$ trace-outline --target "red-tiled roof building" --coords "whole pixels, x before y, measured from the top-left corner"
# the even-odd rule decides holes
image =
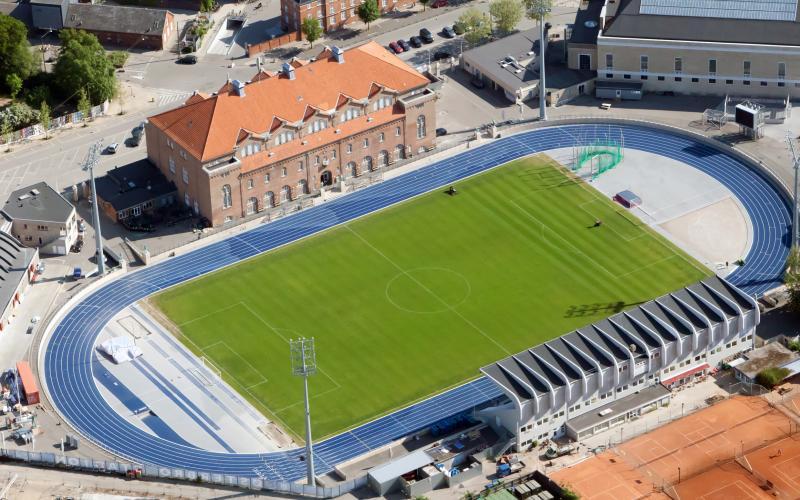
[[[229,81],[214,95],[194,94],[183,106],[149,118],[147,126],[148,159],[177,185],[181,201],[218,226],[318,191],[321,185],[330,185],[339,177],[347,179],[435,147],[435,94],[429,87],[431,81],[373,41],[345,51],[335,47],[326,49],[312,62],[297,60],[285,64],[279,73],[260,71],[250,82]]]

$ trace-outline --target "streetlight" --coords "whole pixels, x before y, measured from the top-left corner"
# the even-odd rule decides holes
[[[98,204],[99,204],[97,195],[95,182],[94,169],[98,161],[100,152],[102,147],[102,139],[91,146],[88,152],[82,168],[83,172],[89,170],[92,195],[92,204],[93,220],[95,228],[97,268],[99,276],[104,276],[105,270],[102,239]]]
[[[308,377],[316,373],[316,365],[315,356],[314,339],[299,338],[295,340],[290,340],[290,345],[292,368],[293,375],[303,377],[305,406],[306,454],[305,459],[307,467],[307,478],[309,486],[316,486],[315,480],[310,412],[308,385]]]

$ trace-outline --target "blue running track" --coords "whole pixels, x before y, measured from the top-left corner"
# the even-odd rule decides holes
[[[136,463],[188,469],[203,472],[293,481],[305,476],[305,463],[299,459],[302,450],[257,454],[238,454],[206,451],[156,436],[134,426],[113,410],[99,392],[92,362],[96,339],[107,322],[122,309],[150,294],[307,236],[520,157],[557,148],[573,147],[577,136],[584,142],[602,138],[609,134],[624,134],[625,147],[654,153],[686,163],[716,178],[737,196],[749,214],[755,234],[745,265],[727,278],[748,293],[758,295],[780,284],[789,245],[791,210],[787,200],[762,174],[720,149],[716,149],[680,133],[641,126],[597,124],[582,124],[537,129],[506,137],[335,200],[149,267],[117,279],[89,294],[67,312],[53,330],[44,353],[43,372],[50,399],[62,416],[83,435],[105,448]],[[499,389],[483,377],[316,444],[315,457],[318,474],[332,470],[332,466],[501,395]]]

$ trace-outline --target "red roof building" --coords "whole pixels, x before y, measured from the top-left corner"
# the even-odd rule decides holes
[[[280,72],[260,71],[248,82],[228,81],[213,95],[195,93],[183,106],[149,118],[147,126],[148,159],[177,185],[181,201],[218,226],[307,195],[318,193],[321,186],[377,169],[435,146],[435,94],[429,87],[431,81],[373,41],[346,51],[326,47],[313,62],[296,59],[284,64]]]

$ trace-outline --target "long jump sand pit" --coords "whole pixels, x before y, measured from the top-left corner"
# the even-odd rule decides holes
[[[689,498],[764,498],[761,486],[767,484],[758,475],[763,475],[787,498],[799,498],[800,492],[800,443],[793,437],[787,438],[798,426],[779,410],[771,407],[763,398],[736,396],[730,399],[671,423],[634,439],[612,450],[553,474],[553,479],[572,488],[584,498],[593,499],[650,497],[660,499],[665,491],[670,497]],[[780,451],[765,451],[788,439],[792,445],[787,444]],[[729,476],[726,487],[720,490],[721,484],[715,476]],[[733,461],[738,456],[743,464],[755,462],[751,470]],[[764,457],[779,454],[765,464]],[[785,468],[785,473],[776,468],[779,463]],[[699,479],[707,474],[711,475],[707,480]],[[767,472],[761,472],[761,467],[767,467]],[[749,480],[746,485],[736,482]],[[740,459],[744,450],[746,460]],[[782,484],[779,479],[788,476]]]

